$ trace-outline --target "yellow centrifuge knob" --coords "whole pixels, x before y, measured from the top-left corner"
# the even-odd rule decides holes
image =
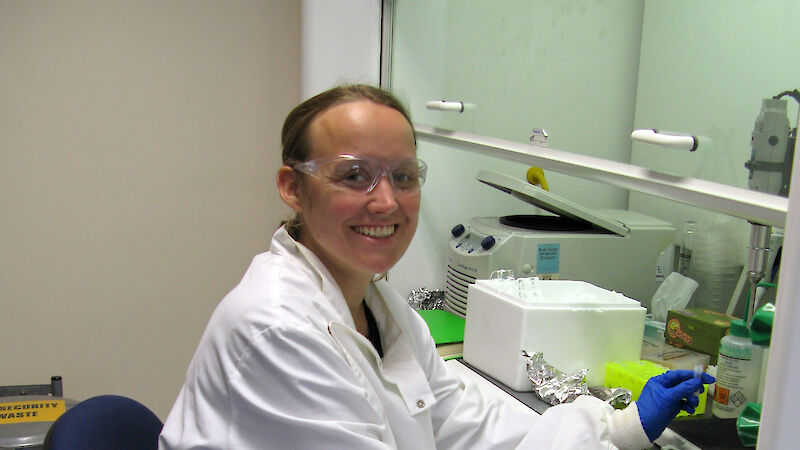
[[[550,191],[542,168],[531,166],[527,171],[527,181],[532,184],[536,185],[540,185],[543,190]]]

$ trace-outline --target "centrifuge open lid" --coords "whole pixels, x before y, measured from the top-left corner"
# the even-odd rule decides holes
[[[605,232],[625,237],[629,234],[629,229],[622,223],[544,190],[529,183],[500,173],[489,171],[480,171],[475,179],[506,193],[527,203],[550,212],[556,215],[587,226],[601,229]]]

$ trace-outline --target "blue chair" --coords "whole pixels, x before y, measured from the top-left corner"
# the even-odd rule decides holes
[[[98,450],[102,449],[131,450],[139,450],[158,449],[158,440],[163,424],[155,414],[139,402],[126,397],[111,395],[101,395],[81,402],[68,410],[55,421],[45,437],[43,450]]]

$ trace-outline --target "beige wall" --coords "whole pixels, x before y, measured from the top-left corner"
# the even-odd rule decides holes
[[[99,1],[0,1],[0,331],[0,385],[47,382],[53,373],[64,376],[65,395],[78,400],[104,393],[127,395],[143,402],[165,419],[179,389],[191,356],[214,306],[239,280],[253,255],[264,250],[278,221],[287,214],[274,188],[274,174],[280,162],[279,130],[286,112],[300,99],[300,6],[296,1]]]

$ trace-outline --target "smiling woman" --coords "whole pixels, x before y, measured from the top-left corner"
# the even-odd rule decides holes
[[[406,111],[389,93],[373,87],[356,85],[333,88],[294,108],[284,125],[284,166],[278,170],[277,182],[281,198],[297,215],[273,235],[269,251],[256,256],[240,284],[227,295],[213,315],[190,366],[185,383],[160,437],[161,448],[359,448],[541,448],[564,447],[642,448],[661,432],[680,407],[692,408],[698,398],[687,398],[706,381],[678,372],[644,390],[643,397],[654,400],[616,413],[609,405],[588,395],[567,406],[550,408],[543,416],[516,412],[501,403],[485,403],[474,385],[462,382],[440,359],[425,322],[386,282],[373,277],[395,265],[407,249],[415,233],[426,166],[417,158],[414,134]]]
[[[395,264],[405,252],[416,230],[420,199],[419,184],[412,189],[402,189],[393,181],[394,177],[382,177],[389,167],[419,167],[411,126],[401,111],[366,100],[356,100],[329,107],[310,122],[307,140],[310,145],[309,162],[324,161],[348,153],[365,161],[371,161],[383,170],[375,170],[363,186],[370,189],[339,188],[344,182],[333,183],[329,177],[322,181],[313,177],[298,176],[297,171],[287,165],[280,169],[278,176],[279,190],[284,201],[300,215],[301,225],[296,238],[315,253],[331,273],[344,294],[351,311],[359,311],[366,287],[374,274],[385,272]],[[358,331],[365,332],[366,323],[357,321]],[[351,180],[350,185],[354,187],[358,183]]]

